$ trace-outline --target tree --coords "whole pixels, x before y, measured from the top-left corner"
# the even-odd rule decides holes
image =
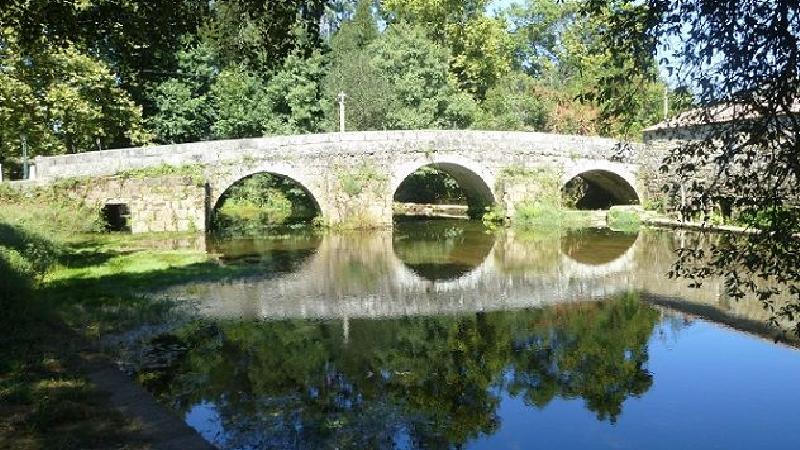
[[[298,42],[302,42],[304,55],[309,55],[321,45],[319,27],[325,8],[326,0],[279,0],[266,2],[255,0],[232,0],[223,2],[214,2],[212,11],[213,19],[206,23],[200,33],[204,41],[212,45],[221,60],[223,66],[243,65],[254,73],[263,74],[278,68],[290,54],[296,51]]]
[[[141,127],[142,115],[141,108],[135,105],[128,94],[119,87],[116,79],[107,66],[72,46],[43,50],[35,55],[23,56],[15,34],[6,31],[0,38],[0,48],[3,54],[0,64],[0,78],[3,82],[0,88],[0,154],[3,159],[19,155],[21,135],[25,133],[31,156],[56,154],[110,148],[145,142],[147,138]]]
[[[421,28],[406,24],[396,24],[389,27],[381,38],[369,46],[368,51],[372,56],[371,64],[387,82],[390,89],[384,125],[390,129],[421,129],[448,125],[452,118],[447,111],[458,112],[452,108],[448,110],[453,95],[457,95],[458,91],[448,73],[448,51],[427,38]],[[462,124],[468,120],[461,118],[456,120]],[[456,97],[459,101],[464,102],[464,97]],[[457,111],[464,111],[463,105]]]
[[[330,46],[334,59],[338,56],[360,49],[362,49],[377,38],[379,33],[376,21],[372,9],[372,2],[369,0],[359,0],[352,20],[342,23],[340,29],[331,37]]]
[[[693,285],[700,285],[706,277],[723,277],[729,295],[737,299],[749,293],[759,298],[772,313],[776,324],[782,319],[794,322],[794,332],[800,335],[800,268],[797,264],[800,242],[796,237],[800,224],[797,207],[800,196],[800,154],[798,114],[800,87],[800,17],[796,0],[728,2],[689,0],[678,3],[656,0],[647,1],[591,0],[585,6],[587,15],[607,10],[609,20],[604,39],[616,48],[634,57],[642,73],[648,73],[658,49],[670,57],[661,61],[672,74],[693,88],[701,107],[679,117],[672,125],[680,128],[691,127],[699,131],[690,139],[682,141],[664,161],[663,170],[680,179],[688,198],[682,209],[686,215],[700,213],[704,221],[709,221],[715,205],[722,204],[738,212],[739,220],[754,233],[726,237],[720,245],[681,250],[672,275],[689,279]],[[790,297],[791,303],[778,307],[773,303],[778,291]],[[616,58],[611,61],[618,68],[624,68],[624,62]]]
[[[513,3],[505,9],[501,13],[511,25],[516,65],[534,77],[541,78],[552,72],[551,67],[559,62],[559,56],[562,50],[562,42],[561,37],[564,31],[574,20],[574,14],[577,3],[573,0],[565,1],[549,0],[529,0],[522,3]]]
[[[153,88],[150,97],[156,112],[146,120],[157,141],[167,143],[181,143],[201,140],[210,136],[211,117],[212,113],[208,94],[212,81],[216,78],[217,67],[216,56],[207,44],[186,42],[186,48],[180,51],[178,55],[180,78],[172,77]]]
[[[498,79],[510,70],[512,63],[513,42],[507,32],[507,26],[504,19],[486,16],[487,0],[458,1],[454,0],[386,0],[383,4],[391,23],[406,22],[423,27],[434,41],[451,49],[449,66],[458,83],[460,89],[482,98],[486,91]]]
[[[99,60],[112,71],[122,89],[126,91],[138,105],[146,104],[146,91],[149,84],[176,70],[176,54],[180,49],[182,36],[195,33],[201,23],[208,18],[210,2],[199,0],[180,0],[168,2],[156,2],[141,0],[90,0],[78,2],[55,2],[44,0],[12,0],[0,10],[0,23],[16,32],[19,37],[19,47],[22,55],[33,57],[41,53],[47,53],[53,48],[75,47],[85,54]]]
[[[338,122],[337,108],[333,101],[339,92],[345,92],[347,96],[347,128],[352,130],[442,128],[467,128],[473,121],[477,112],[477,105],[470,95],[459,90],[448,71],[448,50],[428,38],[422,28],[404,23],[392,24],[376,39],[365,41],[360,36],[369,36],[370,32],[360,32],[351,28],[362,28],[369,25],[355,21],[343,25],[340,31],[344,36],[335,35],[332,40],[331,67],[323,83],[323,96],[328,103],[326,128],[335,129]]]
[[[544,131],[548,125],[548,120],[552,107],[537,90],[537,82],[525,73],[519,72],[513,72],[499,80],[495,86],[489,89],[482,104],[481,118],[476,125],[477,128],[496,130],[515,130]]]
[[[246,70],[244,66],[236,66],[226,69],[221,72],[210,89],[210,95],[213,112],[213,122],[211,128],[214,136],[222,138],[238,138],[261,137],[265,129],[265,122],[270,115],[264,87],[260,79]]]
[[[385,118],[387,113],[388,93],[391,88],[389,82],[372,63],[372,56],[366,48],[379,37],[376,20],[371,10],[371,3],[367,0],[360,0],[352,21],[344,22],[330,41],[329,65],[322,84],[322,96],[326,109],[325,113],[326,121],[324,128],[332,131],[338,129],[338,104],[334,101],[340,92],[346,92],[346,130],[371,130],[384,128]]]
[[[323,115],[323,108],[320,101],[321,82],[324,75],[323,55],[316,49],[309,57],[305,58],[297,51],[289,55],[281,68],[271,76],[265,87],[265,98],[268,110],[264,119],[264,128],[268,133],[281,134],[293,134],[315,132],[319,130]]]

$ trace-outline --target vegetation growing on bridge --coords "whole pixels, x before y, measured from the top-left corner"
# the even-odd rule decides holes
[[[121,178],[140,179],[155,178],[165,176],[182,176],[189,177],[196,186],[203,186],[205,182],[204,165],[200,164],[194,164],[172,165],[167,163],[156,166],[133,169],[129,169],[118,173],[113,176]]]

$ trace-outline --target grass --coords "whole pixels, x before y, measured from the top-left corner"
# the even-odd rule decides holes
[[[96,351],[99,337],[124,331],[134,326],[161,320],[168,314],[174,314],[175,304],[147,294],[153,290],[200,279],[216,279],[244,276],[256,269],[232,265],[222,267],[201,248],[181,248],[181,243],[190,244],[197,236],[166,234],[134,235],[98,233],[99,211],[49,191],[21,193],[0,185],[0,311],[0,430],[0,448],[29,449],[60,448],[147,448],[137,425],[111,407],[107,395],[91,384],[85,356]]]
[[[109,406],[106,394],[99,391],[88,381],[85,369],[78,356],[81,349],[73,335],[50,316],[39,314],[37,326],[0,339],[0,448],[29,449],[148,448],[141,437],[137,425]]]
[[[568,210],[558,205],[540,202],[524,202],[516,206],[515,213],[512,222],[514,226],[521,229],[538,228],[576,228],[590,226],[592,225],[591,212]]]
[[[612,208],[607,214],[607,222],[610,229],[621,231],[637,231],[641,226],[641,219],[640,215],[637,211],[618,208]]]

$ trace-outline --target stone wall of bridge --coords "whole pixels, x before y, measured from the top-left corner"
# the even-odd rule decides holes
[[[292,136],[205,142],[102,151],[36,159],[37,183],[44,184],[67,178],[92,179],[124,176],[134,171],[137,177],[160,178],[162,166],[191,167],[192,179],[203,179],[202,187],[190,182],[169,192],[159,192],[159,182],[109,184],[107,190],[97,183],[93,198],[117,201],[132,199],[131,218],[136,230],[160,229],[173,222],[175,230],[191,229],[204,230],[211,213],[227,190],[237,182],[253,174],[267,172],[291,178],[306,188],[315,199],[323,216],[331,223],[354,223],[360,225],[377,225],[391,223],[393,197],[401,182],[420,167],[432,166],[450,173],[466,192],[472,209],[478,211],[495,203],[510,216],[520,202],[533,201],[545,194],[558,195],[562,186],[574,176],[591,172],[611,175],[643,202],[652,190],[647,181],[654,165],[642,145],[623,146],[613,139],[525,132],[437,131],[375,131]],[[166,204],[180,213],[174,221],[162,220]],[[188,207],[202,209],[202,214],[189,214],[184,211]]]
[[[79,179],[74,182],[62,184],[61,188],[66,196],[98,208],[108,205],[125,205],[129,213],[127,224],[132,233],[175,231],[206,231],[206,186],[189,176],[171,175],[163,175],[141,178],[118,176]]]

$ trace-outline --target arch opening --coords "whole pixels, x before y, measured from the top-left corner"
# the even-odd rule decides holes
[[[421,166],[402,181],[393,194],[394,212],[395,217],[412,217],[416,216],[473,219],[480,219],[486,211],[495,201],[492,191],[480,176],[471,170],[455,163],[435,163]]]
[[[212,233],[222,235],[248,235],[253,236],[270,234],[284,227],[294,227],[312,224],[315,218],[321,214],[320,206],[309,190],[297,181],[287,176],[268,172],[262,172],[246,176],[229,186],[222,194],[212,210],[210,224]]]
[[[565,206],[580,210],[606,210],[613,206],[630,205],[637,205],[641,203],[639,197],[633,186],[620,175],[606,170],[591,170],[579,174],[572,178],[562,187],[562,199]]]

